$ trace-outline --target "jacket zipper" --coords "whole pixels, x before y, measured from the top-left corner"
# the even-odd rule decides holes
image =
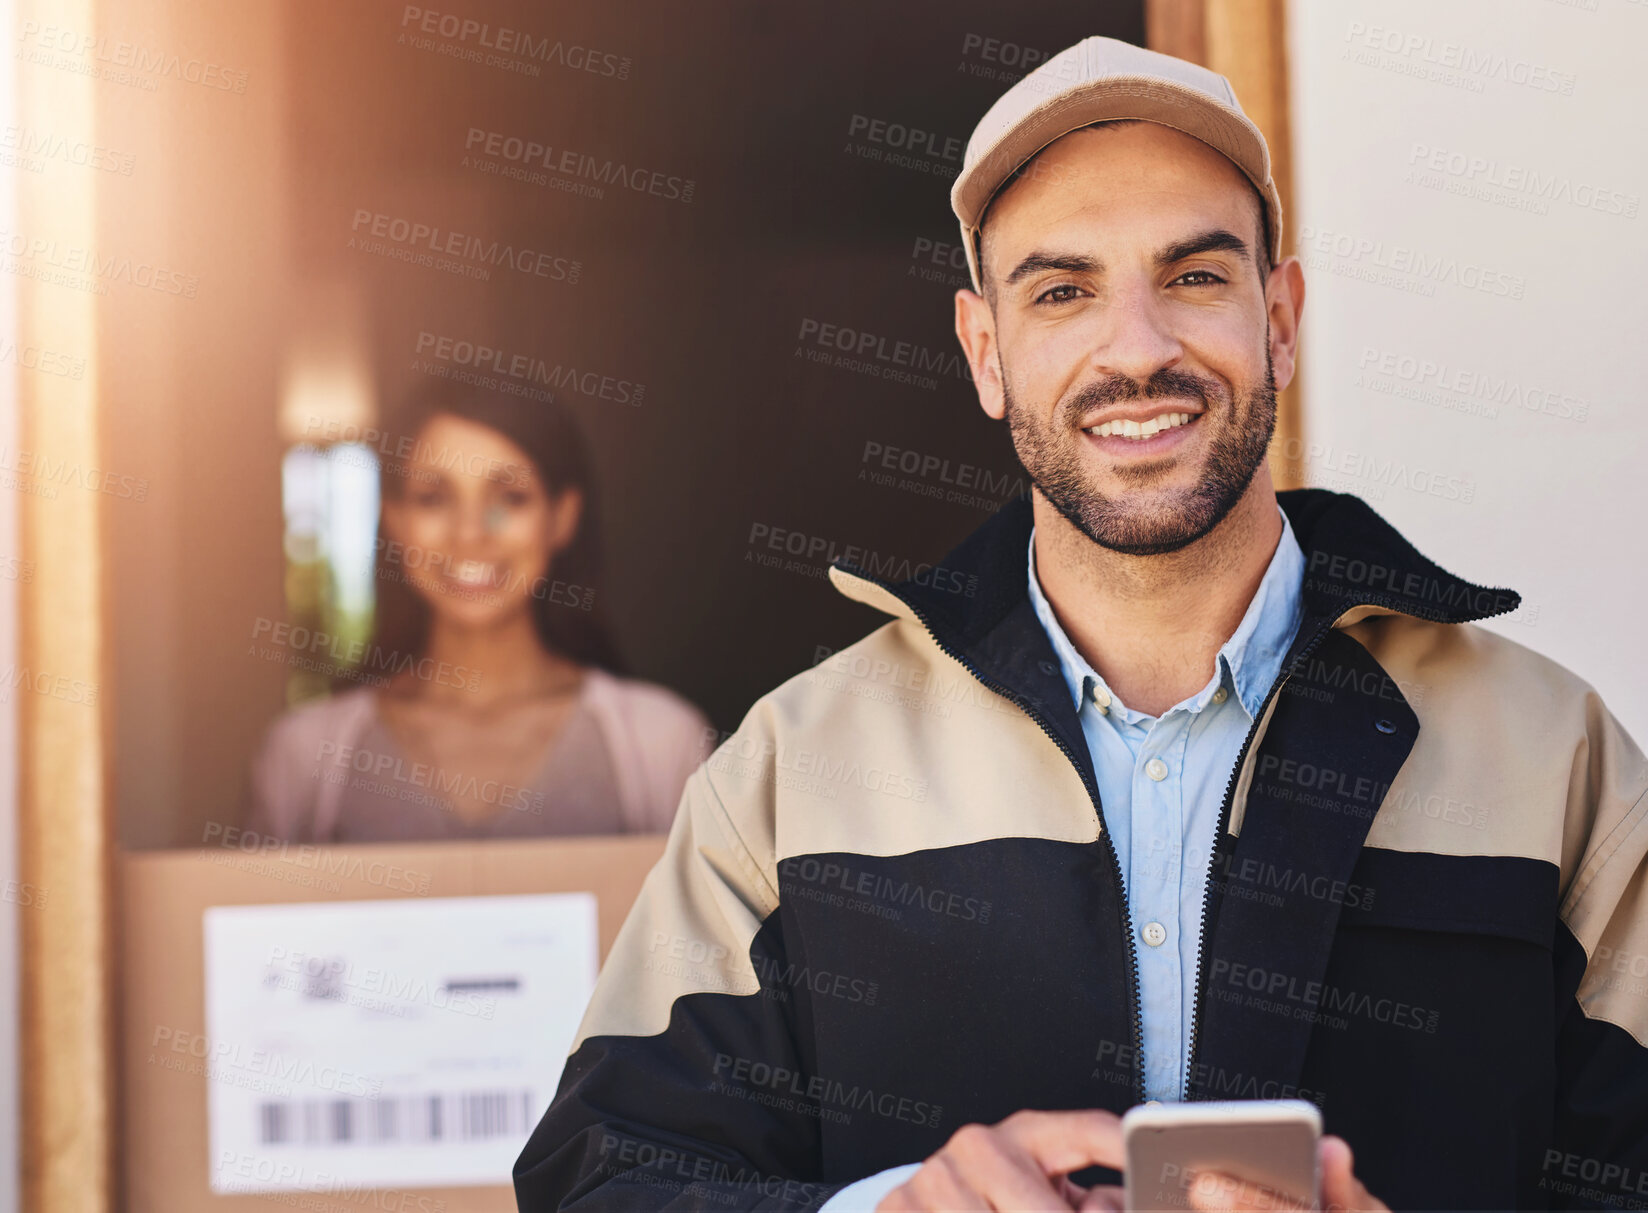
[[[1185,1071],[1182,1085],[1184,1101],[1195,1099],[1193,1079],[1202,1006],[1202,993],[1209,963],[1206,947],[1208,912],[1211,907],[1214,865],[1226,832],[1235,789],[1248,754],[1272,700],[1286,682],[1302,665],[1332,630],[1344,614],[1363,605],[1380,606],[1432,622],[1449,622],[1432,612],[1420,612],[1369,601],[1343,607],[1335,619],[1320,627],[1271,686],[1245,738],[1232,770],[1223,799],[1210,858],[1198,934],[1197,977],[1193,991],[1190,1035],[1187,1043]],[[1506,613],[1509,607],[1476,617],[1483,619]]]
[[[919,608],[900,597],[911,610],[941,650],[959,663],[981,684],[1019,706],[1057,747],[1076,770],[1088,792],[1101,826],[1101,833],[1122,912],[1123,936],[1128,955],[1129,994],[1132,1013],[1131,1038],[1133,1063],[1132,1086],[1135,1104],[1143,1102],[1142,1006],[1140,997],[1138,959],[1130,909],[1119,861],[1109,829],[1105,824],[1096,783],[1090,780],[1074,753],[1053,731],[1040,713],[1025,706],[1019,694],[985,676],[963,655],[955,650],[940,636]]]

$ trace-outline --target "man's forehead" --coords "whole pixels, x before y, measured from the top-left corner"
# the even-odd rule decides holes
[[[1263,203],[1253,185],[1230,160],[1196,138],[1157,123],[1136,121],[1084,128],[1069,133],[1045,147],[991,203],[983,218],[980,243],[989,249],[988,277],[999,278],[1013,267],[999,263],[1043,243],[1050,228],[1069,222],[1086,228],[1086,239],[1102,229],[1104,242],[1129,243],[1141,239],[1154,253],[1191,232],[1219,226],[1244,234],[1256,224],[1263,228]],[[1129,209],[1134,216],[1123,224],[1088,225],[1088,220],[1122,216]]]
[[[1239,208],[1252,187],[1243,174],[1224,156],[1196,138],[1157,123],[1137,122],[1084,128],[1066,134],[1043,149],[992,202],[985,216],[986,222],[1033,210],[1037,214],[1098,209],[1125,194],[1156,191],[1203,200],[1208,208]]]

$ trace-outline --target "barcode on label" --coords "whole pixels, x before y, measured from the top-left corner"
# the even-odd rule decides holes
[[[344,1098],[266,1101],[258,1106],[259,1138],[263,1145],[345,1146],[402,1143],[438,1144],[481,1141],[503,1137],[524,1137],[532,1126],[535,1101],[532,1090],[498,1090],[386,1095],[374,1099]]]

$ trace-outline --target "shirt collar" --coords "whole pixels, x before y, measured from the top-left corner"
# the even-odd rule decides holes
[[[1229,684],[1251,718],[1256,718],[1301,620],[1304,556],[1285,512],[1278,507],[1282,520],[1282,533],[1268,567],[1235,632],[1218,651],[1210,683],[1178,706],[1197,712],[1207,705],[1218,686]],[[1057,655],[1075,707],[1079,713],[1092,686],[1112,695],[1110,710],[1133,722],[1151,719],[1119,702],[1101,677],[1078,652],[1059,623],[1039,583],[1035,565],[1035,530],[1032,526],[1028,547],[1028,593],[1035,611]]]

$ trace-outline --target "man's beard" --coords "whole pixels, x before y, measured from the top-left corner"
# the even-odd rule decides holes
[[[1107,549],[1131,555],[1154,555],[1177,551],[1209,533],[1242,498],[1265,456],[1276,424],[1275,386],[1268,346],[1264,383],[1227,404],[1217,380],[1170,368],[1159,371],[1142,387],[1127,376],[1113,375],[1090,384],[1060,406],[1050,427],[1015,401],[1004,377],[1006,414],[1017,455],[1032,481],[1057,510],[1092,541]],[[1159,496],[1150,505],[1102,495],[1083,476],[1079,422],[1096,408],[1141,399],[1199,399],[1204,415],[1194,424],[1209,425],[1216,409],[1227,412],[1208,452],[1199,482],[1192,488]],[[1114,474],[1147,486],[1160,469],[1119,465]]]

